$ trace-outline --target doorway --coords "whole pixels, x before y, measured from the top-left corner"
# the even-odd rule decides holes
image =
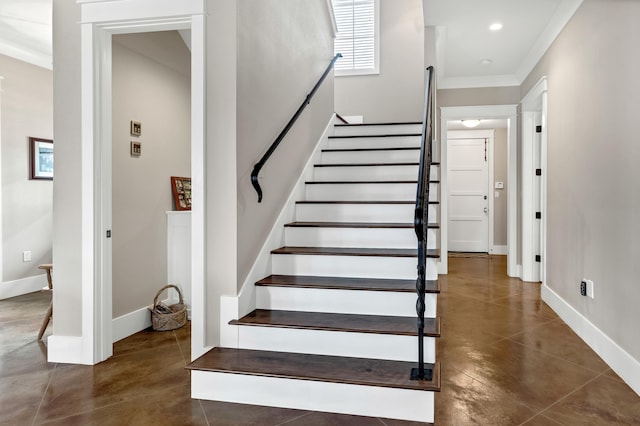
[[[177,31],[116,34],[112,36],[112,150],[111,154],[112,208],[112,284],[113,342],[149,327],[150,321],[147,306],[151,303],[158,290],[169,282],[167,274],[168,236],[167,222],[174,209],[170,185],[172,176],[191,177],[190,155],[191,145],[190,52],[186,43]],[[189,281],[171,282],[178,285],[190,309]],[[177,295],[171,290],[170,299],[177,301]],[[189,217],[190,212],[180,212],[184,216]]]
[[[507,243],[503,254],[507,254],[507,274],[514,277],[520,274],[518,264],[517,193],[518,181],[517,172],[518,168],[517,161],[517,105],[496,105],[493,106],[441,107],[440,130],[440,160],[442,164],[441,189],[441,194],[447,194],[449,189],[449,177],[447,172],[448,156],[448,149],[447,142],[449,138],[448,122],[472,118],[481,120],[492,119],[506,120],[507,124],[506,134],[507,166],[506,174],[509,184],[504,190],[503,201],[506,197],[507,209],[506,215],[507,231],[506,239]],[[444,221],[441,225],[441,254],[438,273],[446,274],[448,270],[448,221]],[[449,217],[449,201],[444,195],[441,199],[441,217]]]
[[[489,173],[493,171],[493,131],[449,131],[447,143],[448,159],[446,164],[449,183],[447,194],[448,202],[448,245],[449,251],[458,252],[470,252],[489,253],[493,243],[493,208],[489,206],[492,200],[489,196],[489,182],[493,181]]]
[[[192,334],[199,337],[192,340],[192,354],[202,354],[206,345],[204,324],[205,232],[205,126],[205,36],[206,32],[204,6],[196,7],[195,3],[185,4],[182,11],[180,5],[161,4],[157,5],[138,4],[138,20],[131,22],[131,5],[120,2],[109,3],[109,14],[104,13],[104,3],[81,3],[83,22],[81,27],[82,43],[82,137],[86,144],[83,154],[82,181],[87,183],[81,188],[83,221],[87,225],[82,235],[82,248],[85,260],[82,271],[85,284],[82,294],[82,310],[83,326],[82,345],[83,363],[97,363],[112,356],[113,331],[112,326],[112,247],[111,243],[112,217],[111,159],[112,147],[112,99],[111,84],[112,36],[116,34],[191,29],[191,166],[192,188],[192,255],[191,262],[193,298],[195,302],[192,309]]]

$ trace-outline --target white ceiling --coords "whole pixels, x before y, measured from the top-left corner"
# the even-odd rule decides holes
[[[581,0],[423,0],[425,27],[435,27],[436,39],[436,66],[439,88],[490,87],[520,85],[554,40],[582,2]],[[503,29],[493,33],[488,27],[495,22],[503,23]],[[491,64],[481,64],[486,59],[490,60]]]
[[[425,26],[434,26],[436,35],[436,65],[439,88],[488,87],[520,85],[573,14],[583,0],[424,0]],[[0,0],[0,53],[47,68],[52,69],[52,0]],[[500,32],[490,32],[488,26],[495,22],[501,22],[504,27]],[[487,65],[480,64],[485,58],[493,61]]]
[[[52,69],[52,0],[0,0],[0,53],[9,56],[46,68]]]

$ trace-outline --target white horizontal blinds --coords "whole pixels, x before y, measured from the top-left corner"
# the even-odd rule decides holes
[[[338,60],[335,65],[336,70],[375,70],[375,0],[333,0],[334,9],[338,30],[335,41],[335,53],[340,53],[344,56]]]

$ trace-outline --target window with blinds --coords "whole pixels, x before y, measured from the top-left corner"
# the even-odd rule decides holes
[[[335,53],[341,53],[343,57],[338,60],[335,65],[336,75],[374,74],[379,72],[379,50],[378,46],[379,18],[379,0],[332,0],[338,30],[335,41]]]

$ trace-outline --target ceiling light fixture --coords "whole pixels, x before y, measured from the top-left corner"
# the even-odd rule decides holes
[[[497,22],[490,25],[489,28],[492,31],[498,31],[502,29],[503,27],[503,25],[501,23]]]
[[[472,128],[476,127],[480,124],[480,120],[478,119],[468,119],[466,120],[461,120],[461,121],[463,125],[464,126],[468,128]]]
[[[481,65],[488,65],[492,64],[493,61],[490,59],[482,59],[480,62]]]

